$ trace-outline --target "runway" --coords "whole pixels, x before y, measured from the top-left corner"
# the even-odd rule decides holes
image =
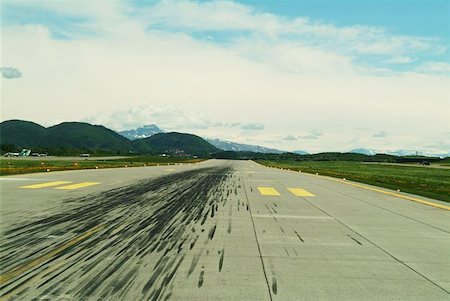
[[[250,161],[209,160],[203,163],[168,166],[58,172],[4,177],[0,178],[1,191],[0,300],[409,300],[450,300],[450,212],[447,203],[358,184],[350,185],[324,177],[264,167]]]

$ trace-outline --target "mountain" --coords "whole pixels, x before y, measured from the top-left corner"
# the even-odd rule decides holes
[[[175,132],[171,132],[169,133],[159,133],[147,138],[139,139],[132,142],[136,150],[140,152],[168,153],[173,154],[205,155],[211,153],[217,152],[220,150],[215,147],[203,139],[195,135]]]
[[[378,154],[384,154],[396,156],[400,157],[411,156],[417,156],[438,157],[450,157],[450,152],[442,152],[424,151],[406,150],[402,149],[393,151],[385,150],[378,150],[361,148],[357,148],[350,151],[352,153],[359,154],[363,154],[371,156]]]
[[[271,153],[280,154],[284,152],[282,151],[278,150],[255,145],[251,145],[232,142],[219,139],[210,139],[206,138],[206,141],[213,145],[217,148],[224,151],[233,151],[244,152],[267,153]]]
[[[294,150],[296,151],[292,151],[292,153],[300,155],[308,155],[309,153],[305,151],[299,150]]]
[[[46,128],[40,125],[33,122],[28,121],[16,120],[9,120],[0,123],[0,144],[9,144],[14,145],[20,148],[39,145],[46,137]]]
[[[450,157],[450,152],[434,151],[422,151],[404,150],[398,150],[394,151],[391,151],[385,152],[392,155],[401,156],[418,156],[435,157],[439,157],[443,158]]]
[[[367,155],[370,156],[374,155],[378,152],[372,149],[358,148],[356,149],[354,149],[350,151],[350,153],[361,154]]]
[[[38,147],[51,148],[61,148],[84,149],[128,152],[131,148],[131,142],[113,131],[102,126],[79,122],[66,122],[47,128],[32,122],[17,120],[11,120],[0,123],[0,131],[1,135],[0,140],[0,144],[11,144],[21,148],[34,148]]]
[[[219,151],[218,149],[201,138],[195,135],[179,133],[159,133],[147,138],[137,139],[131,141],[112,130],[100,125],[92,125],[87,123],[77,122],[66,122],[46,128],[33,122],[17,120],[11,120],[0,123],[0,142],[2,145],[2,149],[6,148],[10,149],[10,145],[14,145],[16,149],[25,148],[29,148],[46,152],[50,152],[57,155],[74,154],[84,151],[95,153],[105,152],[114,153],[123,153],[136,152],[144,154],[157,154],[161,153],[176,154],[196,155],[200,156]]]
[[[46,146],[53,147],[83,148],[86,149],[97,149],[115,151],[129,151],[132,147],[131,142],[114,131],[100,125],[92,125],[87,123],[77,122],[63,122],[63,123],[47,128],[47,135]]]
[[[134,140],[149,137],[159,133],[165,133],[165,131],[161,129],[157,126],[154,124],[150,124],[152,125],[145,125],[141,127],[134,129],[122,131],[117,132],[124,137],[130,140]]]

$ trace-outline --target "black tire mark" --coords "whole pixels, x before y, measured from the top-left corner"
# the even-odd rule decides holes
[[[273,275],[272,280],[272,292],[275,294],[273,295],[277,295],[278,290],[277,285],[277,280]]]
[[[294,231],[297,236],[301,242],[304,242],[303,238],[301,237],[297,231]]]
[[[203,286],[204,278],[204,273],[205,273],[203,269],[200,273],[198,283],[198,288],[201,288]]]
[[[219,272],[221,272],[223,266],[224,258],[225,249],[223,248],[222,248],[219,261]]]
[[[363,244],[356,239],[350,235],[347,234],[347,236],[351,238],[353,240],[360,245],[361,245]]]
[[[33,298],[41,298],[48,294],[55,295],[68,294],[78,299],[102,298],[107,299],[126,299],[128,290],[132,287],[141,289],[142,299],[156,299],[164,295],[167,287],[177,272],[186,252],[193,248],[199,236],[194,234],[196,226],[207,221],[209,209],[214,219],[219,208],[217,201],[224,191],[224,185],[231,177],[231,168],[204,168],[170,175],[155,179],[141,181],[136,184],[114,189],[80,198],[65,201],[59,213],[20,224],[2,234],[1,258],[14,258],[14,260],[2,261],[2,271],[13,268],[55,248],[55,236],[65,239],[76,237],[100,224],[106,225],[101,235],[95,235],[55,256],[50,260],[35,267],[20,277],[24,279],[19,285],[16,278],[13,284],[6,284],[1,291],[1,296],[16,291],[18,295],[33,291]],[[136,262],[150,255],[154,256],[159,253],[152,276],[140,286],[131,286],[138,273]],[[44,272],[53,261],[61,259],[64,255],[70,265],[63,265],[53,270],[51,277],[44,277],[35,284],[36,291],[29,289],[28,281],[38,273]],[[216,231],[217,222],[208,235],[211,240]],[[65,285],[78,282],[77,289]],[[190,248],[183,248],[184,244],[190,242]],[[105,257],[112,260],[105,262]]]

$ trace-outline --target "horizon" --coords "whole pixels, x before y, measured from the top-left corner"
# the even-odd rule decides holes
[[[155,124],[165,130],[191,133],[199,136],[290,151],[303,150],[312,153],[331,151],[341,152],[361,148],[380,150],[407,150],[435,153],[450,153],[450,85],[448,1],[427,1],[319,1],[174,1],[53,1],[2,1],[2,79],[1,121],[12,119],[30,120],[47,127],[68,120],[98,124],[119,131]]]
[[[279,149],[275,147],[267,147],[263,145],[241,143],[234,141],[226,140],[219,137],[212,137],[198,136],[211,144],[208,140],[219,140],[223,142],[228,142],[266,148],[286,153],[296,153],[299,155],[311,155],[323,153],[347,153],[362,154],[370,156],[377,155],[407,156],[415,156],[413,155],[432,157],[450,157],[450,152],[430,152],[422,151],[419,149],[415,150],[397,149],[388,149],[378,150],[367,148],[363,146],[341,151],[337,151],[332,149],[316,152],[310,152],[303,149],[287,150]],[[147,138],[153,135],[160,134],[177,133],[195,135],[195,134],[185,131],[167,131],[156,124],[151,124],[143,125],[137,128],[132,128],[125,130],[116,130],[105,126],[101,124],[92,124],[85,121],[65,121],[56,123],[56,124],[45,126],[33,121],[17,119],[3,120],[1,123],[11,121],[31,122],[47,128],[57,126],[63,123],[83,123],[95,126],[102,126],[113,131],[131,141],[134,140]],[[143,137],[132,139],[122,134],[123,132],[136,130],[140,128],[144,128],[148,126],[156,126],[162,132]],[[306,154],[301,154],[298,152],[303,152]]]

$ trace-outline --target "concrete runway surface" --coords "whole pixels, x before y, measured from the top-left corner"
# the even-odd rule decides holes
[[[450,300],[450,211],[445,209],[448,203],[414,196],[431,204],[424,204],[318,176],[264,167],[250,161],[232,161],[210,160],[199,164],[151,167],[57,172],[4,177],[0,178],[1,189],[0,300]]]

